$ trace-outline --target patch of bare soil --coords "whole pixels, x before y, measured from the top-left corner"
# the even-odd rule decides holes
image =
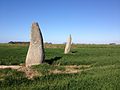
[[[8,66],[4,65],[0,65],[0,69],[8,69],[6,68],[16,69],[18,71],[24,72],[25,73],[27,78],[30,79],[31,79],[35,76],[38,76],[38,72],[34,70],[29,67],[22,66],[18,65],[12,65]]]
[[[80,66],[74,65],[64,65],[66,66],[62,66],[66,69],[64,70],[57,70],[59,69],[51,70],[50,69],[49,74],[68,74],[79,73],[79,72],[91,69],[90,66],[91,65],[78,65]],[[36,76],[41,76],[43,75],[37,72],[38,71],[31,69],[33,68],[23,66],[21,65],[22,66],[18,65],[12,65],[10,66],[0,65],[0,69],[4,69],[8,68],[15,69],[18,71],[23,72],[25,73],[27,78],[30,79],[31,79]]]
[[[26,66],[20,68],[16,71],[21,71],[25,73],[27,78],[30,79],[31,79],[36,76],[40,76],[38,72],[34,70],[29,67],[24,67]]]
[[[62,66],[66,69],[64,71],[62,70],[54,69],[56,70],[51,70],[50,73],[57,74],[67,74],[78,73],[85,70],[89,70],[90,69],[90,65],[78,65],[80,66],[74,65],[68,65],[66,66]]]
[[[9,68],[14,69],[18,69],[22,67],[23,66],[16,65],[12,65],[8,66],[4,65],[0,65],[0,69],[5,69]]]

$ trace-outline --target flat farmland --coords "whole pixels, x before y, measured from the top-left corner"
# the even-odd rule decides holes
[[[72,45],[72,48],[70,53],[68,54],[64,54],[64,46],[66,45],[60,44],[46,44],[45,47],[45,61],[43,64],[30,67],[34,70],[37,71],[37,75],[32,78],[33,79],[28,79],[25,74],[26,73],[17,70],[9,69],[0,69],[0,86],[1,90],[17,90],[15,89],[22,90],[72,90],[96,90],[100,89],[105,90],[119,90],[120,88],[120,45],[84,45],[80,44],[76,45]],[[22,44],[0,44],[0,65],[24,65],[25,60],[28,48],[28,45]]]

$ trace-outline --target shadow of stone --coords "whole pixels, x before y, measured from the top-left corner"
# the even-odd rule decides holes
[[[77,53],[79,51],[71,51],[71,53]]]
[[[55,58],[47,59],[46,58],[45,63],[52,64],[53,64],[53,62],[58,60],[62,58],[63,57],[53,57]]]

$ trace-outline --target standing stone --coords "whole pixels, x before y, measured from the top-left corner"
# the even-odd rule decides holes
[[[38,23],[34,23],[32,24],[31,35],[31,39],[30,44],[27,55],[26,60],[26,67],[34,65],[37,65],[43,63],[44,59],[45,54],[44,56],[44,50],[43,39],[41,31],[39,27]]]
[[[72,39],[71,35],[70,35],[67,41],[64,53],[67,54],[70,52],[71,47]]]

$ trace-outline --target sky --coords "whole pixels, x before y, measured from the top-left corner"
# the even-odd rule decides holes
[[[73,43],[90,44],[97,44],[120,43],[120,0],[0,0],[0,43],[3,43],[11,41],[30,41],[30,36],[31,24],[34,22],[38,22],[43,35],[44,41],[45,42],[60,43],[64,43],[71,33]]]

